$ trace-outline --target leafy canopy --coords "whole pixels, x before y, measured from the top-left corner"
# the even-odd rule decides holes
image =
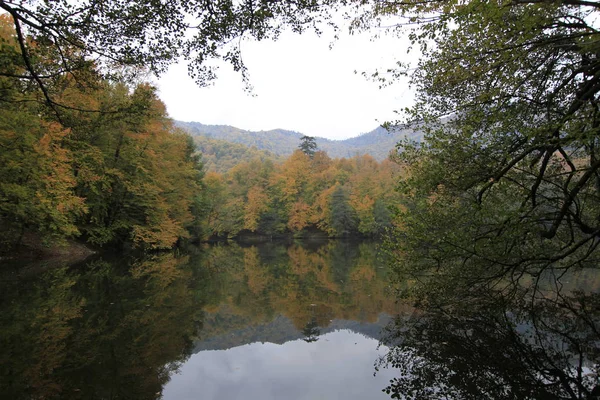
[[[43,96],[39,87],[16,77],[27,73],[19,53],[18,39],[9,17],[0,14],[0,89],[3,100],[0,104],[0,227],[0,251],[20,245],[31,234],[46,242],[82,235],[86,241],[101,245],[130,241],[143,248],[170,248],[179,238],[186,237],[200,216],[194,204],[201,189],[201,166],[190,137],[176,130],[167,116],[165,107],[157,97],[154,88],[146,84],[140,84],[131,89],[122,83],[115,83],[102,78],[91,64],[85,72],[89,85],[82,85],[79,80],[68,74],[57,75],[45,89],[51,90],[55,101],[63,106],[59,115],[53,112],[51,105],[36,100]],[[39,62],[48,65],[60,65],[60,55],[53,54],[50,45],[30,40],[29,44],[40,51]]]
[[[399,265],[401,270],[415,275],[444,276],[444,287],[455,292],[456,284],[468,292],[491,286],[508,277],[517,280],[525,274],[540,275],[545,269],[597,266],[600,229],[600,187],[599,132],[600,50],[599,33],[593,22],[598,15],[599,3],[583,1],[541,2],[536,1],[466,2],[449,1],[417,2],[383,2],[373,13],[382,19],[401,16],[421,25],[410,33],[413,43],[424,53],[411,79],[417,92],[416,105],[407,111],[408,119],[414,121],[426,131],[426,142],[421,145],[402,142],[399,160],[411,166],[411,175],[400,184],[407,198],[403,227],[395,246],[402,250]]]
[[[135,0],[86,0],[73,2],[68,0],[35,1],[0,1],[0,10],[12,16],[20,55],[26,70],[13,76],[41,86],[46,102],[55,103],[52,94],[47,87],[57,76],[68,74],[79,76],[91,62],[101,67],[105,74],[112,77],[132,77],[141,72],[162,73],[172,63],[182,57],[189,62],[189,73],[200,84],[206,84],[216,76],[214,64],[210,65],[209,60],[221,59],[228,62],[246,78],[246,68],[243,63],[240,50],[242,38],[265,39],[276,39],[285,27],[300,32],[312,28],[318,31],[317,25],[329,17],[333,9],[347,1],[329,0],[307,0],[289,1],[221,0],[215,1],[193,0],[157,1]],[[46,65],[40,57],[45,53],[55,53],[61,61]],[[38,48],[28,38],[44,46]]]

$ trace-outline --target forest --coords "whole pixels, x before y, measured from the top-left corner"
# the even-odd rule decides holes
[[[1,2],[1,61],[0,198],[1,246],[6,249],[36,238],[45,243],[76,237],[87,243],[104,246],[125,243],[145,249],[169,249],[183,238],[230,237],[245,232],[300,235],[315,229],[332,236],[380,234],[397,219],[391,240],[393,250],[402,255],[396,263],[399,273],[416,274],[445,260],[445,268],[470,269],[473,276],[497,267],[501,276],[521,269],[535,272],[552,266],[591,265],[595,263],[598,231],[598,82],[597,29],[585,19],[595,17],[596,4],[527,2],[503,6],[480,3],[391,4],[354,9],[354,29],[367,31],[386,18],[406,18],[416,25],[391,25],[391,34],[406,35],[421,54],[410,78],[415,90],[415,104],[403,111],[405,122],[385,125],[422,130],[424,141],[406,139],[396,145],[395,162],[378,162],[368,156],[333,159],[323,152],[308,153],[297,150],[281,163],[251,149],[244,164],[205,173],[193,140],[175,128],[151,85],[145,84],[140,72],[160,73],[180,56],[190,62],[190,72],[200,84],[216,78],[215,71],[202,63],[209,58],[226,60],[247,79],[239,48],[230,38],[246,35],[259,40],[276,39],[280,29],[289,28],[298,32],[314,28],[350,2],[325,1],[313,3],[300,1],[293,6],[276,3],[225,2],[216,10],[197,3],[198,35],[186,38],[184,18],[193,9],[174,1],[156,9],[137,1],[124,9],[111,1],[99,9],[95,1],[78,5],[62,1],[50,7],[40,2],[27,6]],[[407,74],[408,66],[400,62],[397,69],[370,77],[382,84]],[[205,141],[204,149],[211,146],[215,161],[220,143]],[[164,36],[156,37],[154,28],[162,26]],[[438,13],[431,21],[422,15]],[[508,272],[504,258],[512,259]]]
[[[287,2],[224,1],[214,8],[200,1],[161,3],[160,7],[140,0],[127,3],[92,1],[76,4],[65,1],[25,4],[0,1],[1,14],[0,202],[1,246],[6,249],[38,237],[44,243],[74,237],[95,245],[126,243],[146,249],[167,249],[185,237],[234,236],[245,230],[270,235],[286,232],[295,234],[315,228],[332,236],[380,233],[399,218],[390,240],[399,274],[417,275],[445,260],[444,267],[478,276],[498,268],[498,278],[520,271],[538,273],[548,268],[596,265],[598,247],[600,167],[598,152],[600,65],[596,25],[598,4],[591,2],[523,2],[500,4],[483,2],[379,3],[328,0]],[[159,74],[180,58],[189,61],[189,73],[201,85],[217,78],[216,70],[206,63],[210,58],[229,62],[247,83],[248,73],[235,38],[274,39],[286,28],[299,33],[317,29],[324,20],[335,26],[332,15],[344,7],[353,31],[367,31],[377,26],[409,39],[420,58],[415,67],[399,61],[397,68],[369,76],[381,85],[408,75],[415,92],[414,104],[399,113],[404,119],[384,125],[422,130],[424,141],[402,140],[394,153],[399,167],[387,161],[379,163],[367,156],[332,159],[324,153],[307,154],[297,151],[282,163],[250,160],[246,169],[238,166],[222,173],[204,173],[192,139],[174,128],[153,88],[144,82],[143,73]],[[190,27],[184,20],[192,14],[199,24]],[[384,19],[408,22],[385,25]]]
[[[271,237],[290,235],[297,237],[316,235],[332,237],[343,237],[356,236],[369,237],[380,236],[393,226],[392,207],[398,203],[398,195],[394,188],[402,169],[390,159],[379,162],[367,155],[350,158],[332,159],[324,151],[305,152],[299,149],[282,163],[258,159],[240,163],[223,174],[208,172],[204,178],[204,191],[202,197],[202,209],[206,219],[203,235],[222,237],[255,234]]]
[[[191,138],[174,127],[153,87],[147,84],[128,85],[103,78],[94,63],[88,63],[74,74],[60,73],[60,54],[29,38],[37,62],[45,65],[45,74],[53,78],[42,88],[29,80],[14,78],[25,74],[26,67],[15,35],[13,18],[4,14],[0,16],[1,53],[0,80],[2,96],[0,123],[0,222],[0,248],[7,250],[23,244],[48,245],[76,237],[93,245],[101,246],[127,242],[144,249],[170,249],[179,239],[187,236],[199,217],[195,204],[201,185],[202,167]],[[46,93],[52,96],[52,102],[44,102],[41,98]]]
[[[249,147],[245,145],[231,142],[226,140],[214,139],[202,136],[193,136],[193,140],[198,152],[201,154],[205,172],[210,172],[225,173],[241,162],[248,162],[258,159],[264,161],[270,160],[274,162],[279,162],[284,161],[285,157],[278,156],[266,150],[260,150],[253,146]]]
[[[285,160],[259,151],[217,141],[194,139],[174,125],[152,86],[145,83],[131,84],[103,77],[98,66],[88,63],[74,74],[63,74],[56,71],[60,55],[30,38],[38,62],[46,64],[53,78],[40,89],[37,83],[13,78],[26,70],[10,15],[1,15],[2,61],[0,75],[3,96],[0,137],[0,195],[2,199],[0,206],[0,247],[5,252],[21,247],[57,246],[70,238],[102,248],[121,248],[125,245],[147,250],[170,249],[182,240],[203,240],[212,237],[234,237],[244,232],[273,236],[288,234],[297,236],[312,230],[327,236],[378,235],[393,225],[389,207],[395,203],[394,182],[399,170],[392,161],[378,162],[368,155],[347,159],[332,159],[322,151],[306,154],[299,150]],[[227,172],[206,172],[202,149],[206,154],[206,164]],[[39,98],[51,94],[51,103]],[[240,163],[242,154],[249,160]]]
[[[126,1],[106,0],[0,1],[0,192],[0,245],[3,257],[16,249],[37,250],[76,241],[106,249],[168,250],[187,241],[240,237],[380,237],[389,263],[389,297],[404,299],[419,310],[408,319],[397,319],[383,342],[390,350],[382,361],[399,372],[383,391],[395,398],[591,399],[600,395],[599,330],[600,295],[596,285],[568,287],[570,276],[598,275],[600,239],[600,2],[583,0],[455,1],[302,0],[292,1],[220,0]],[[197,139],[178,129],[145,76],[161,74],[180,60],[187,61],[189,75],[201,86],[219,77],[213,60],[228,62],[250,91],[251,81],[241,48],[249,40],[277,40],[284,31],[322,33],[322,28],[340,29],[334,17],[346,18],[351,33],[389,34],[403,41],[417,60],[401,59],[393,67],[362,74],[382,87],[407,77],[415,100],[384,127],[411,133],[397,143],[391,160],[362,155],[339,158],[311,138],[287,131],[279,132],[300,141],[292,147],[262,148],[261,134],[250,134],[255,150],[223,145],[216,137]],[[165,262],[154,263],[138,260],[122,271],[100,261],[85,271],[52,270],[36,288],[9,287],[9,314],[17,323],[12,332],[38,332],[23,353],[48,355],[52,360],[23,364],[15,386],[21,393],[36,395],[32,382],[45,389],[55,389],[52,362],[62,363],[72,327],[86,310],[79,292],[96,285],[110,296],[118,285],[132,297],[130,318],[126,308],[113,312],[114,300],[91,301],[93,321],[108,338],[125,337],[125,346],[135,350],[127,368],[156,371],[140,391],[158,396],[171,371],[192,351],[187,337],[201,322],[195,302],[208,304],[207,291],[190,292],[190,285],[211,279],[198,268],[185,273],[176,252],[155,254]],[[290,244],[288,281],[282,281],[281,292],[264,296],[289,305],[316,286],[297,287],[299,281],[320,279],[331,294],[344,287],[342,280],[318,258]],[[257,296],[280,284],[263,274],[269,267],[278,273],[284,262],[270,266],[253,250],[235,249],[247,269],[222,284]],[[146,349],[137,347],[153,320],[166,334],[153,336],[150,348],[169,349],[160,339],[173,335],[177,352],[156,353],[144,367]],[[11,299],[21,296],[31,305],[32,324],[18,325],[23,310]],[[185,338],[171,333],[178,310],[185,314]],[[150,307],[180,301],[185,307],[167,307],[163,319]],[[114,322],[119,326],[131,325],[138,334],[101,328]],[[370,269],[357,267],[355,280],[369,282]],[[239,130],[222,127],[211,128],[227,135],[241,136]],[[294,323],[313,329],[308,313]],[[84,354],[90,343],[77,341],[78,354]],[[136,291],[152,295],[149,303],[134,295]],[[12,354],[21,351],[7,332]],[[14,383],[14,369],[3,373]],[[84,281],[68,278],[82,272]],[[115,345],[107,341],[113,361]],[[205,167],[199,147],[207,154]]]

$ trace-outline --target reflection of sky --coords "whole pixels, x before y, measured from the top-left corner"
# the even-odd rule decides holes
[[[390,397],[381,391],[394,375],[394,370],[383,369],[374,377],[374,363],[379,354],[384,354],[385,348],[377,349],[378,341],[347,330],[342,330],[320,336],[318,341],[310,343],[300,340],[293,341],[280,345],[269,343],[253,343],[226,350],[210,351],[203,351],[192,356],[171,379],[163,389],[163,399],[262,399],[386,399]]]

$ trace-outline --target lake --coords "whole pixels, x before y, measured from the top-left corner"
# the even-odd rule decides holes
[[[390,398],[382,391],[397,372],[392,368],[385,368],[374,374],[376,361],[388,352],[388,347],[378,345],[382,330],[396,314],[411,315],[412,308],[397,303],[389,285],[387,268],[373,242],[319,241],[245,246],[234,244],[191,248],[183,254],[170,253],[143,257],[103,256],[75,265],[5,267],[2,272],[0,306],[1,323],[0,396],[13,399],[38,398],[84,399],[107,398],[221,399],[252,398],[271,399]]]
[[[506,282],[468,299],[452,299],[440,308],[422,307],[418,311],[399,301],[390,284],[390,272],[375,242],[316,241],[251,245],[227,244],[193,247],[179,252],[140,256],[100,256],[75,265],[37,263],[28,266],[4,265],[0,273],[0,398],[15,399],[384,399],[393,395],[403,399],[590,399],[600,392],[600,282],[598,270],[546,271],[543,276],[523,277],[515,285]]]

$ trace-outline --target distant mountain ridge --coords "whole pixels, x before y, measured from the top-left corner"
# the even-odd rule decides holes
[[[254,147],[258,150],[267,151],[278,156],[287,156],[297,149],[301,138],[304,134],[294,131],[282,129],[275,129],[267,131],[250,131],[227,125],[207,125],[197,122],[191,122],[175,121],[176,126],[180,127],[193,136],[207,137],[212,139],[241,144],[250,147]],[[364,133],[356,137],[343,140],[333,140],[317,137],[316,141],[319,149],[325,151],[333,158],[352,157],[356,155],[368,154],[379,160],[386,159],[398,142],[406,138],[421,142],[423,136],[421,131],[407,128],[389,132],[381,126],[370,132]]]

